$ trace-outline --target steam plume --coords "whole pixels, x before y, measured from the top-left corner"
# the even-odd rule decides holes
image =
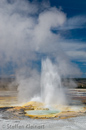
[[[58,77],[65,77],[69,76],[78,75],[80,74],[80,71],[76,65],[72,65],[72,64],[69,58],[63,49],[59,42],[62,38],[59,32],[58,34],[53,33],[53,29],[61,27],[67,19],[65,13],[55,7],[50,7],[47,3],[47,6],[43,6],[46,4],[43,5],[41,9],[37,3],[31,3],[27,0],[9,0],[11,1],[5,0],[1,0],[0,3],[0,66],[1,68],[6,67],[11,64],[14,71],[16,75],[16,79],[19,85],[18,89],[19,93],[19,98],[23,101],[29,100],[34,96],[39,96],[40,91],[40,73],[39,66],[38,62],[41,62],[41,59],[48,57],[53,61],[49,63],[50,68],[52,68],[52,62],[54,62],[55,66],[58,66],[58,71],[59,75],[56,76]]]

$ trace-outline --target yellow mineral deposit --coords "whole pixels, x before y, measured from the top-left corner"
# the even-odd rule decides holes
[[[50,109],[46,108],[45,109],[45,104],[44,103],[31,101],[32,102],[29,102],[23,105],[22,108],[25,109],[26,114],[24,115],[31,117],[31,118],[42,119],[56,118],[60,119],[64,119],[68,118],[73,117],[84,115],[84,114],[86,111],[86,107],[77,108],[77,110],[75,107],[65,106],[58,106],[54,105],[53,108],[61,111],[57,113],[43,114],[44,115],[37,114],[39,115],[35,114],[28,114],[27,111],[33,110],[31,111],[39,110],[43,110],[41,111],[47,110],[47,111]]]
[[[24,108],[33,107],[34,110],[43,108],[44,107],[44,103],[33,101],[29,101],[31,102],[28,102],[22,106]]]
[[[73,117],[85,115],[86,111],[86,106],[79,107],[75,106],[71,106],[59,105],[51,105],[51,108],[48,107],[45,103],[33,101],[31,101],[26,103],[22,106],[23,105],[19,106],[13,106],[13,107],[12,109],[12,105],[9,104],[9,105],[5,103],[4,107],[3,104],[0,108],[7,107],[11,108],[6,111],[8,111],[17,115],[19,115],[21,113],[25,115],[26,116],[28,116],[32,118],[39,119],[51,119],[49,118],[56,119],[64,119]]]

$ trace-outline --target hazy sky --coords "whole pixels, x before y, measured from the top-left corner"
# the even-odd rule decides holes
[[[68,63],[65,68],[67,67],[71,69],[70,73],[74,71],[74,72],[78,74],[77,71],[80,69],[82,73],[83,73],[81,77],[86,77],[86,23],[86,1],[84,0],[48,0],[43,1],[41,0],[29,0],[31,1],[25,0],[1,0],[0,3],[0,75],[2,74],[6,74],[10,75],[14,73],[15,68],[20,67],[20,68],[25,65],[30,66],[35,69],[35,67],[39,69],[41,64],[41,58],[48,56],[52,59],[56,60],[61,59],[61,64],[63,60],[65,64],[66,63]],[[72,66],[76,66],[74,67],[79,69],[78,70],[71,67]]]

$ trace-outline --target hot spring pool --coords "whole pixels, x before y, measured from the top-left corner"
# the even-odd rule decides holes
[[[29,111],[24,111],[29,115],[44,115],[55,114],[61,112],[60,110],[31,110]]]

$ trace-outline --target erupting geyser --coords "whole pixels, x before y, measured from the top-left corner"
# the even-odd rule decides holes
[[[31,79],[31,78],[24,81],[22,82],[24,82],[22,86],[24,87],[24,86],[26,87],[27,85],[29,89],[26,89],[28,88],[22,90],[21,84],[20,86],[19,93],[21,94],[22,91],[23,95],[25,95],[26,98],[26,96],[29,97],[26,102],[31,100],[32,101],[37,101],[45,103],[47,105],[54,105],[52,104],[61,105],[65,105],[67,102],[64,89],[61,82],[61,77],[59,69],[58,64],[52,63],[52,62],[49,58],[45,58],[47,59],[42,60],[41,67],[41,73],[40,75],[42,76],[37,76],[42,78],[38,78],[40,79],[37,81],[37,77],[36,77],[32,76],[32,79],[34,77],[34,80],[33,79],[34,84],[32,83],[30,79]],[[26,81],[30,81],[31,82],[30,84]]]
[[[49,105],[50,104],[66,104],[66,100],[63,88],[61,82],[61,78],[59,73],[58,66],[57,66],[51,62],[51,61],[48,57],[46,60],[42,60],[42,65],[41,80],[41,97],[43,101],[44,102]]]

